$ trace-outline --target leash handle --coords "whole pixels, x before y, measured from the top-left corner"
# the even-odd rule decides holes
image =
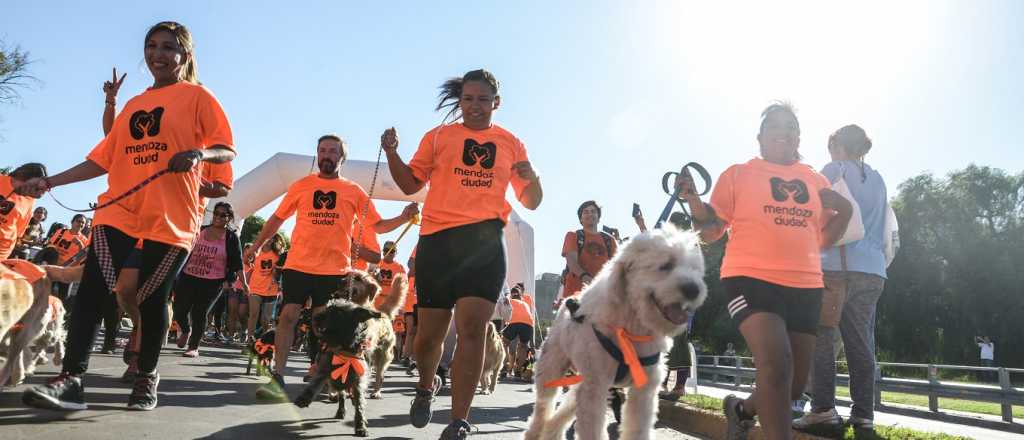
[[[703,190],[696,195],[703,196],[710,192],[712,179],[708,171],[701,164],[694,162],[689,162],[681,168],[679,172],[668,172],[663,175],[662,180],[663,191],[671,197],[662,211],[654,227],[656,229],[660,228],[669,217],[676,203],[678,202],[687,221],[691,221],[692,219],[683,200],[679,198],[679,190],[675,187],[674,182],[675,178],[683,174],[692,175],[689,170],[694,170],[699,174],[705,185]]]

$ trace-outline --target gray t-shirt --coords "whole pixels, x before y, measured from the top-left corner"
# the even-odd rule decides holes
[[[886,215],[887,191],[884,181],[880,174],[868,165],[863,163],[863,175],[861,169],[861,163],[853,161],[835,161],[826,165],[821,171],[833,184],[842,176],[860,209],[865,231],[864,239],[846,245],[846,270],[877,275],[886,279],[886,264],[883,249],[884,243],[883,239]],[[839,247],[834,247],[822,252],[822,270],[827,271],[843,271]]]

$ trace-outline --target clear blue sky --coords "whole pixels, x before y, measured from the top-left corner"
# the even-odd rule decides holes
[[[545,187],[545,201],[537,212],[520,212],[536,229],[536,272],[559,272],[565,263],[559,254],[564,233],[579,226],[574,212],[581,201],[594,198],[604,206],[604,222],[632,236],[631,202],[640,202],[650,223],[666,200],[659,187],[661,174],[692,160],[703,163],[716,177],[726,166],[755,156],[758,113],[772,99],[790,99],[799,109],[803,131],[801,152],[815,168],[827,163],[827,134],[848,122],[863,125],[876,145],[867,160],[885,175],[892,195],[901,181],[927,170],[941,176],[972,162],[1018,173],[1024,168],[1021,140],[1024,66],[1024,3],[1010,0],[978,2],[762,2],[718,7],[717,2],[473,2],[441,7],[409,1],[390,7],[317,2],[312,6],[266,7],[240,1],[118,2],[19,2],[2,8],[0,37],[31,52],[40,87],[24,91],[21,105],[0,107],[3,165],[39,160],[58,172],[78,162],[101,137],[102,84],[114,66],[128,74],[119,99],[120,104],[152,83],[141,57],[145,29],[163,19],[188,25],[195,36],[200,79],[217,95],[230,117],[240,155],[234,163],[237,177],[279,151],[313,154],[316,136],[333,130],[349,139],[352,158],[373,160],[381,130],[395,125],[403,139],[403,156],[408,158],[423,132],[440,122],[441,115],[432,111],[438,85],[447,78],[481,66],[493,71],[502,83],[503,104],[495,120],[524,140]],[[82,207],[106,187],[102,178],[57,190],[62,199]],[[38,202],[50,209],[50,221],[71,218],[47,197]],[[378,205],[384,215],[396,214],[402,205],[385,201]]]

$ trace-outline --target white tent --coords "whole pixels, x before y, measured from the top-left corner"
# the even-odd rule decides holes
[[[227,197],[208,203],[206,218],[208,223],[216,201],[224,200],[232,204],[238,222],[251,215],[284,194],[292,183],[314,171],[315,158],[311,156],[286,153],[277,153],[266,161],[236,180],[233,189]],[[532,227],[513,210],[509,223],[504,230],[508,270],[505,284],[511,286],[518,282],[523,282],[528,292],[534,293],[534,236]],[[386,164],[382,162],[372,194],[374,199],[412,202],[423,202],[426,196],[426,188],[413,195],[405,195],[391,177]],[[369,192],[376,162],[349,159],[342,165],[341,175],[357,183]]]

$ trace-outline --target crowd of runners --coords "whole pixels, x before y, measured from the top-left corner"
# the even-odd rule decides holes
[[[162,21],[148,30],[143,41],[143,54],[153,85],[117,107],[123,75],[104,84],[103,137],[77,166],[52,174],[40,163],[25,164],[0,179],[0,192],[7,194],[0,211],[0,254],[53,265],[85,265],[82,280],[72,289],[62,284],[56,292],[69,309],[67,350],[60,374],[24,393],[25,404],[48,409],[85,409],[88,400],[83,387],[101,321],[105,324],[101,352],[122,351],[127,365],[122,380],[132,385],[127,401],[130,410],[152,410],[158,404],[160,354],[201,357],[204,344],[248,347],[273,328],[274,357],[267,381],[252,391],[255,398],[287,399],[284,372],[292,350],[307,350],[312,373],[322,347],[308,321],[337,296],[352,270],[369,271],[386,292],[397,275],[408,276],[410,292],[394,324],[396,358],[418,379],[409,413],[409,424],[420,429],[431,421],[437,390],[451,385],[451,418],[442,439],[464,438],[471,435],[470,410],[484,364],[489,324],[493,322],[507,350],[503,376],[529,382],[537,322],[533,294],[522,280],[508,280],[503,232],[512,208],[505,195],[509,186],[522,207],[537,210],[543,200],[543,188],[522,140],[491,120],[501,103],[498,80],[487,70],[474,70],[444,82],[436,109],[445,113],[443,123],[422,135],[414,146],[403,145],[395,129],[385,129],[379,140],[389,175],[406,195],[428,188],[423,207],[411,202],[395,217],[383,218],[375,207],[371,191],[339,174],[349,152],[344,138],[335,134],[311,135],[310,147],[315,147],[316,171],[292,183],[280,204],[251,241],[243,242],[232,205],[215,202],[209,223],[202,225],[209,200],[226,196],[233,188],[232,160],[246,149],[235,145],[231,122],[212,92],[200,83],[192,36],[182,24]],[[872,142],[859,126],[838,129],[828,142],[833,161],[820,172],[800,162],[798,117],[792,107],[777,103],[764,110],[758,132],[759,156],[722,172],[708,203],[701,200],[686,173],[675,184],[693,217],[673,216],[677,228],[694,228],[708,244],[731,232],[721,272],[731,314],[757,361],[757,390],[749,399],[726,398],[731,438],[742,438],[757,414],[768,438],[789,438],[790,400],[803,393],[813,357],[813,411],[796,425],[838,423],[834,407],[832,338],[837,330],[842,333],[850,362],[855,424],[871,426],[874,305],[884,283],[885,186],[879,175],[862,161]],[[601,206],[588,200],[576,211],[581,228],[567,231],[561,252],[566,261],[559,301],[580,294],[622,244],[617,231],[600,232]],[[45,229],[47,211],[32,204],[49,190],[103,176],[108,184],[87,217],[81,214]],[[836,248],[853,213],[849,197],[828,188],[841,179],[859,205],[864,239]],[[380,245],[378,236],[418,221],[419,237]],[[289,244],[280,230],[287,219],[295,219]],[[405,265],[395,259],[400,247],[413,250]],[[647,229],[642,216],[635,212],[639,231]],[[846,304],[853,313],[834,314]],[[169,341],[182,351],[163,350]],[[685,335],[675,345],[685,348]]]

